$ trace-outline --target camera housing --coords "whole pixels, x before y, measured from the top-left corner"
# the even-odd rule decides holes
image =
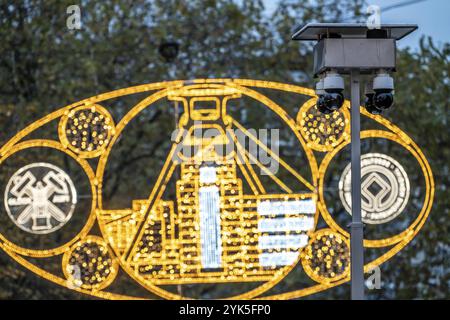
[[[376,107],[374,103],[374,99],[375,93],[373,89],[373,80],[371,79],[366,83],[365,88],[365,97],[364,106],[368,112],[375,115],[381,115],[383,110]]]
[[[317,107],[320,112],[325,114],[329,114],[341,108],[344,102],[343,89],[344,91],[344,81],[342,77],[335,71],[332,70],[325,73],[325,75],[321,77],[319,81],[316,85],[316,93],[318,96]]]
[[[384,110],[389,109],[393,105],[394,101],[394,81],[392,77],[384,70],[380,70],[377,74],[373,79],[373,89],[374,93],[373,100],[373,104],[377,109]]]
[[[325,103],[324,96],[326,93],[324,89],[324,79],[323,75],[321,75],[319,80],[316,84],[315,92],[318,97],[317,101],[316,106],[320,113],[327,114],[332,113],[333,111],[327,108]]]

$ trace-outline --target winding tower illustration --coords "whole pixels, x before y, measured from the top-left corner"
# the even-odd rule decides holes
[[[314,229],[314,216],[316,212],[316,198],[312,192],[299,193],[267,194],[251,163],[258,162],[257,155],[251,154],[235,131],[234,120],[227,112],[227,103],[230,99],[239,98],[240,94],[232,88],[218,85],[200,86],[193,85],[170,91],[169,100],[182,104],[184,112],[180,118],[177,136],[158,179],[148,199],[133,201],[132,208],[112,213],[105,211],[100,216],[107,221],[108,234],[116,235],[112,240],[114,247],[119,249],[118,255],[135,269],[136,274],[155,284],[243,281],[264,281],[270,279],[281,268],[294,264],[299,258],[299,249],[308,244],[308,231]],[[178,166],[181,178],[176,181],[176,201],[164,200],[164,193],[168,182]],[[238,174],[238,167],[254,194],[244,194],[242,180]],[[239,134],[250,140],[257,139],[240,127]],[[269,148],[257,141],[260,146],[270,153]]]

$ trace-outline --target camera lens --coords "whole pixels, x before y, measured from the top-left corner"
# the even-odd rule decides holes
[[[344,97],[342,93],[342,90],[334,89],[332,90],[326,90],[326,92],[323,96],[324,98],[324,102],[327,108],[333,111],[337,110],[341,108],[344,102]]]
[[[317,108],[319,111],[320,112],[324,114],[329,114],[333,112],[333,110],[329,109],[327,106],[326,100],[324,95],[320,95],[318,98],[317,103]]]
[[[377,108],[374,104],[373,100],[374,98],[374,93],[367,93],[366,96],[364,105],[367,111],[372,114],[376,115],[380,115],[382,112],[382,110]]]
[[[394,99],[393,95],[391,90],[377,90],[373,98],[373,104],[379,109],[387,109],[389,108],[393,105]]]
[[[317,107],[320,112],[325,114],[329,114],[338,109],[341,108],[344,102],[344,97],[340,90],[326,90],[325,94],[319,96],[317,103]]]
[[[324,95],[326,103],[328,108],[334,111],[335,110],[337,110],[341,108],[344,102],[344,98],[342,93],[338,92],[330,92],[326,91],[328,92]]]

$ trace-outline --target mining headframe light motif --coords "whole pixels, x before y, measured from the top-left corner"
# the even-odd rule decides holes
[[[198,79],[200,80],[161,82],[122,89],[88,98],[55,111],[21,130],[0,149],[1,186],[4,197],[3,206],[0,210],[0,248],[25,267],[40,276],[69,289],[107,299],[158,298],[175,299],[204,297],[199,292],[207,286],[210,298],[254,299],[288,299],[302,297],[337,286],[349,280],[349,236],[344,225],[349,218],[348,159],[341,160],[349,143],[349,103],[345,101],[343,107],[328,114],[321,114],[316,107],[317,96],[313,90],[289,84],[245,79]],[[408,244],[419,232],[430,212],[434,194],[434,184],[431,169],[421,150],[408,135],[383,117],[371,114],[360,108],[367,122],[377,125],[361,132],[362,140],[382,142],[403,155],[400,159],[375,149],[364,157],[366,165],[362,178],[366,203],[363,214],[368,227],[376,225],[386,226],[384,233],[369,232],[364,246],[373,252],[374,259],[366,263],[366,271],[387,261]],[[144,171],[134,164],[130,175],[111,169],[111,164],[129,157],[119,152],[128,142],[126,136],[156,107],[170,112],[176,106],[175,129],[164,160],[159,168],[149,168],[158,175],[149,178],[144,187],[126,189],[119,185],[132,185],[148,168],[144,161]],[[277,124],[287,145],[280,143],[277,151],[248,126],[250,115],[256,115],[260,122],[274,119],[267,126]],[[271,289],[282,283],[289,273],[301,278],[299,287],[286,292]],[[120,282],[132,280],[149,295],[121,292]],[[273,170],[246,145],[245,140],[264,153],[278,170]],[[410,206],[411,190],[421,186],[421,207]],[[60,260],[60,272],[46,267],[46,258]],[[286,108],[287,100],[274,100],[288,95],[298,105]],[[417,166],[422,178],[411,180],[408,175]],[[119,186],[116,194],[110,193],[107,186],[116,180]],[[297,161],[291,160],[287,151],[298,150]],[[136,143],[146,143],[153,137],[143,135]],[[136,96],[137,100],[124,109],[124,105]],[[114,101],[122,101],[120,109],[114,106]],[[403,223],[391,225],[402,218]]]

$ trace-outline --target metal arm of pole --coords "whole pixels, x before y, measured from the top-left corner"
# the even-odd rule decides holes
[[[360,77],[359,70],[352,70],[351,73],[351,181],[352,203],[352,212],[351,235],[350,243],[351,251],[351,296],[352,300],[364,300],[364,260],[363,237],[363,227],[361,213],[361,169],[360,126]]]

